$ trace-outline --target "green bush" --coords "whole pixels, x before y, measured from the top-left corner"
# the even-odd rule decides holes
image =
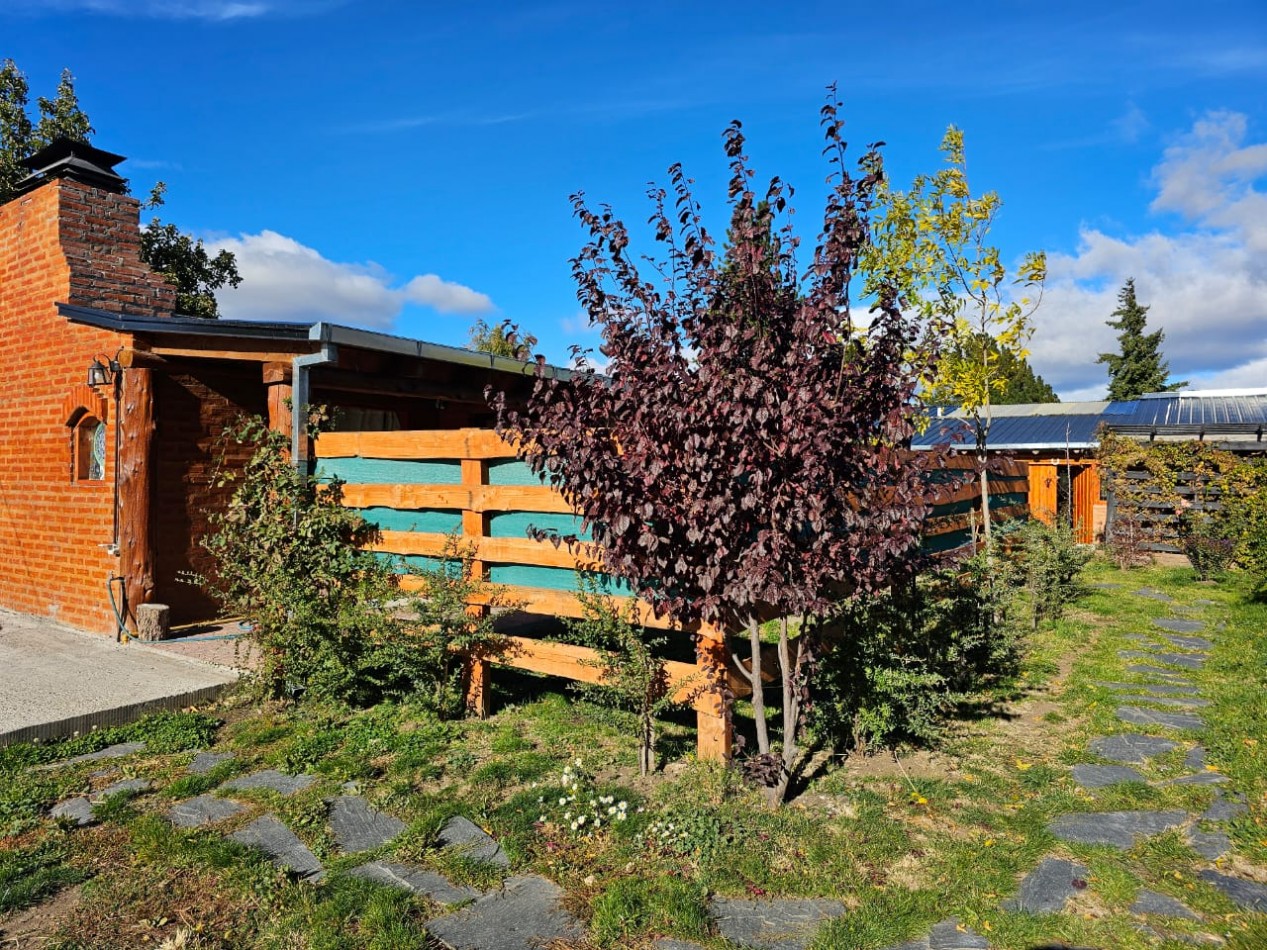
[[[1254,594],[1259,599],[1267,599],[1267,465],[1260,463],[1254,471],[1258,485],[1237,495],[1224,498],[1228,534],[1233,540],[1235,547],[1234,554],[1236,563],[1254,578]]]
[[[1018,565],[1028,597],[1033,628],[1037,629],[1041,622],[1060,620],[1066,607],[1085,593],[1085,587],[1078,578],[1092,555],[1091,548],[1078,545],[1071,526],[1062,521],[1049,527],[1036,519],[1027,522],[1016,531]]]
[[[833,620],[828,648],[820,659],[821,673],[813,713],[814,729],[821,738],[863,752],[872,746],[902,742],[931,743],[941,736],[947,716],[970,696],[991,683],[1017,674],[1023,640],[1016,619],[1016,590],[1011,562],[1000,554],[981,554],[878,597],[848,599]]]
[[[311,697],[368,706],[385,698],[410,696],[428,702],[435,711],[452,715],[461,711],[460,680],[464,655],[492,641],[491,623],[486,616],[469,614],[465,604],[484,587],[473,575],[473,557],[452,540],[436,571],[413,571],[421,589],[410,595],[400,589],[400,565],[367,549],[379,536],[378,528],[342,504],[341,484],[295,470],[287,454],[288,440],[257,418],[242,421],[228,436],[255,447],[226,511],[211,515],[212,532],[201,542],[214,558],[214,574],[198,578],[230,613],[245,617],[259,658],[253,681],[267,697]]]

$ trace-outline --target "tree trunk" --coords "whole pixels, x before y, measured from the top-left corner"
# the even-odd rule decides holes
[[[749,674],[752,691],[752,705],[759,753],[764,754],[770,752],[770,746],[761,675],[761,653],[760,624],[754,616],[749,623],[749,629],[751,653],[751,667]]]
[[[786,797],[798,753],[799,696],[796,687],[796,670],[792,668],[790,657],[789,628],[788,618],[780,619],[780,634],[778,653],[782,685],[783,711],[783,726],[781,762],[782,766],[778,782],[769,794],[772,804],[782,804]]]

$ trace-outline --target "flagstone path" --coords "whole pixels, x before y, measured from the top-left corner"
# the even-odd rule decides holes
[[[1198,816],[1177,809],[1096,811],[1059,815],[1047,829],[1060,841],[1128,848],[1149,837],[1178,829],[1194,851],[1213,863],[1233,850],[1225,825],[1247,813],[1245,795],[1217,787],[1228,779],[1205,766],[1205,748],[1192,740],[1206,727],[1201,710],[1211,704],[1186,674],[1202,668],[1214,644],[1203,620],[1171,617],[1155,620],[1156,637],[1134,637],[1141,648],[1119,651],[1120,659],[1148,661],[1124,666],[1145,681],[1096,683],[1113,694],[1117,719],[1141,729],[1092,738],[1087,748],[1099,761],[1072,765],[1071,776],[1076,785],[1094,792],[1126,783],[1215,785],[1216,799]],[[511,875],[511,859],[494,838],[467,817],[454,816],[438,831],[437,844],[469,860],[487,863],[507,873],[501,885],[486,892],[452,882],[440,873],[375,855],[406,829],[405,822],[375,809],[351,784],[327,801],[329,833],[339,852],[369,857],[349,874],[421,895],[450,910],[427,923],[428,933],[454,950],[532,950],[556,941],[584,940],[585,925],[564,907],[560,887],[538,875]],[[822,923],[849,912],[840,901],[820,899],[751,899],[712,897],[708,908],[718,934],[735,946],[763,950],[797,950],[806,946]],[[197,828],[232,821],[249,807],[227,795],[263,789],[287,797],[311,787],[317,777],[268,769],[228,779],[216,791],[175,803],[165,814],[174,827]],[[1080,891],[1093,890],[1087,868],[1066,858],[1048,854],[1020,881],[1016,895],[1001,904],[1005,910],[1037,914],[1076,913]],[[267,811],[226,836],[263,852],[270,860],[306,881],[320,881],[327,873],[320,860],[281,819]],[[1166,940],[1165,921],[1205,922],[1203,917],[1171,896],[1141,888],[1128,909],[1140,919],[1140,932]],[[890,950],[989,950],[988,938],[948,918],[923,935]],[[94,823],[94,808],[112,794],[140,795],[151,788],[144,779],[128,779],[58,804],[50,814],[76,826]],[[1267,886],[1212,867],[1199,875],[1241,909],[1267,914]],[[143,750],[142,743],[128,743],[41,767],[51,769],[86,762],[123,758]],[[1182,775],[1149,779],[1151,760],[1185,747]],[[205,774],[234,758],[228,754],[201,752],[188,765],[189,774]],[[663,937],[652,945],[659,950],[692,950],[701,944]],[[1145,588],[1135,595],[1173,605],[1167,594]],[[1213,934],[1183,935],[1184,940],[1219,942]]]

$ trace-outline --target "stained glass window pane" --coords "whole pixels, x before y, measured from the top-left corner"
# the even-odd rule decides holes
[[[105,424],[98,422],[92,431],[91,444],[91,455],[89,461],[87,478],[91,480],[103,479],[105,471],[106,445],[106,428]]]

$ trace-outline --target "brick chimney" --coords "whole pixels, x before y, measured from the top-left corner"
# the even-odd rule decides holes
[[[164,316],[174,312],[175,289],[140,261],[139,201],[126,194],[127,181],[113,170],[124,158],[81,142],[59,139],[22,162],[31,173],[18,184],[17,195],[0,209],[0,229],[21,240],[44,266],[35,277],[45,280],[61,256],[67,285],[56,301],[137,315]],[[24,274],[14,275],[20,283]]]

